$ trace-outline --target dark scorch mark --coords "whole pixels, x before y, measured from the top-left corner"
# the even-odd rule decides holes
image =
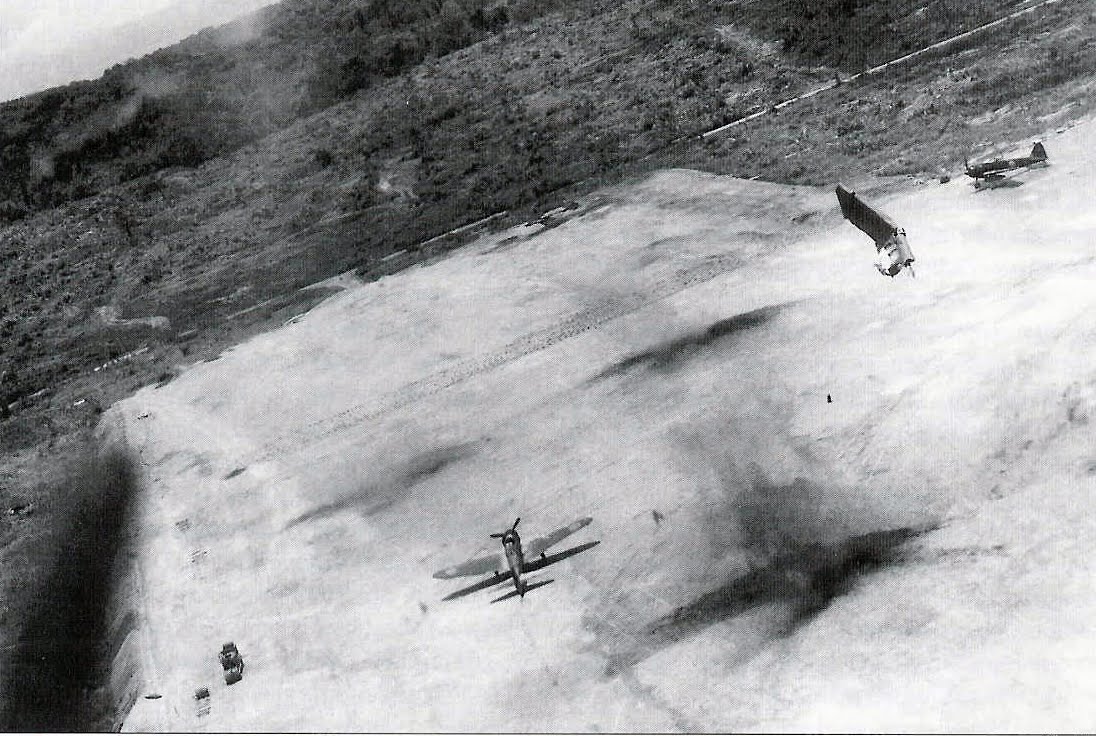
[[[611,654],[607,666],[607,674],[613,675],[636,664],[664,648],[683,640],[715,624],[767,604],[784,604],[785,616],[771,632],[772,637],[788,636],[830,605],[833,600],[849,592],[861,577],[901,561],[903,544],[928,530],[905,527],[859,535],[834,544],[809,544],[778,557],[765,567],[752,571],[692,600],[653,622],[635,636],[630,645]]]
[[[591,383],[622,375],[638,367],[664,373],[672,372],[699,354],[705,348],[718,347],[721,343],[742,333],[764,325],[779,313],[787,305],[770,305],[715,322],[704,330],[667,341],[614,363],[593,377]]]
[[[298,516],[288,523],[287,528],[305,522],[329,517],[347,510],[355,510],[365,515],[372,515],[388,509],[406,496],[414,486],[439,473],[449,466],[473,455],[479,447],[480,442],[467,442],[432,450],[414,457],[402,465],[388,471],[384,477],[370,482],[333,501],[319,506]]]

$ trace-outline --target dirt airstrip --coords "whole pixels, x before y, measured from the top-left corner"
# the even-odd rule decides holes
[[[1044,139],[1052,166],[1025,174],[1019,187],[976,193],[964,178],[922,184],[878,200],[907,230],[917,261],[917,278],[884,279],[871,267],[872,245],[835,213],[832,190],[758,183],[675,169],[599,194],[599,204],[551,230],[518,229],[487,236],[442,261],[338,292],[304,316],[110,408],[105,428],[136,453],[144,488],[137,510],[143,695],[124,724],[129,730],[629,730],[1073,730],[1090,727],[1094,716],[1091,496],[1096,487],[1090,417],[1096,406],[1091,190],[1094,126],[1089,122]],[[603,544],[552,569],[555,584],[495,607],[477,595],[442,605],[448,587],[431,572],[493,548],[488,535],[519,517],[529,538],[587,514],[595,521],[574,539]],[[231,639],[248,663],[242,683],[224,686],[215,652]]]

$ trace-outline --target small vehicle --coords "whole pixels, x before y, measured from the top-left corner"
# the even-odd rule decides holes
[[[224,676],[226,685],[232,685],[241,680],[244,664],[241,656],[236,646],[232,641],[224,644],[219,656],[220,662],[224,670]]]

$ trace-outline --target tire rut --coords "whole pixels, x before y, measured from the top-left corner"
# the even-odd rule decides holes
[[[269,460],[293,448],[302,446],[301,435],[307,438],[303,444],[309,446],[356,425],[373,421],[391,412],[420,401],[477,376],[491,371],[594,329],[696,285],[705,283],[742,265],[742,258],[730,253],[706,258],[690,267],[678,269],[673,275],[655,282],[650,289],[638,290],[610,299],[606,299],[567,317],[557,324],[526,335],[487,355],[464,360],[446,369],[407,384],[393,392],[374,401],[360,403],[335,414],[316,420],[294,432],[281,435],[263,446],[259,461]]]

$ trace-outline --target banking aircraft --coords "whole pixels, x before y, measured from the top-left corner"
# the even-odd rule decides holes
[[[876,269],[882,274],[892,278],[904,269],[908,270],[911,276],[915,274],[912,265],[915,259],[907,242],[905,230],[899,227],[881,212],[871,206],[853,192],[839,184],[835,190],[843,216],[875,241],[877,253],[886,253],[887,261],[875,264]]]
[[[966,163],[966,174],[972,178],[990,181],[1000,179],[1004,176],[1001,172],[1036,166],[1047,165],[1048,157],[1042,142],[1036,142],[1029,156],[1012,159],[1000,159],[973,165]]]
[[[545,536],[533,540],[524,551],[516,529],[520,520],[520,516],[509,529],[501,533],[494,533],[489,536],[502,540],[503,551],[471,560],[436,572],[433,577],[443,579],[491,573],[489,577],[473,585],[456,591],[446,596],[443,600],[452,600],[512,580],[516,589],[491,601],[495,603],[517,596],[523,597],[526,592],[553,582],[549,579],[530,583],[523,579],[523,575],[531,573],[596,546],[600,541],[588,542],[551,555],[546,554],[547,549],[591,523],[592,517],[582,518]]]

